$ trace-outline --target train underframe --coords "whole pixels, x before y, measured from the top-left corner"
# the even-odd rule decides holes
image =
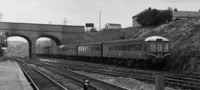
[[[55,58],[64,59],[71,60],[82,61],[86,62],[99,63],[107,64],[116,66],[120,66],[132,68],[146,69],[155,70],[161,70],[166,69],[167,60],[152,59],[148,60],[140,59],[127,58],[123,58],[107,57],[98,57],[92,56],[94,57],[88,56],[74,56],[58,55],[46,55],[42,54],[44,55],[38,55],[36,56],[42,57]]]

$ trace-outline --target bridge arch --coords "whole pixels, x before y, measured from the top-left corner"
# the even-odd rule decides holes
[[[32,47],[33,43],[30,38],[24,35],[20,34],[10,34],[6,39],[10,38],[8,37],[12,37],[16,36],[21,37],[27,40],[29,44],[29,57],[32,57]]]
[[[61,45],[61,41],[56,37],[52,35],[42,35],[38,37],[37,40],[40,38],[43,38],[44,37],[52,39],[56,44],[57,45]]]
[[[24,38],[28,41],[30,50],[28,51],[32,53],[29,53],[31,58],[36,58],[36,42],[38,38],[42,37],[46,37],[52,39],[57,45],[66,44],[74,44],[78,42],[76,41],[84,40],[85,30],[84,31],[84,26],[66,25],[59,25],[47,24],[27,23],[23,23],[5,22],[0,22],[0,32],[5,33],[3,34],[8,33],[9,36],[19,36]],[[3,36],[2,40],[6,39]]]

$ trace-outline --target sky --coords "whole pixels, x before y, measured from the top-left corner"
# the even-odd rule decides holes
[[[28,42],[26,39],[18,36],[13,36],[6,39],[9,41],[21,41]],[[51,40],[49,38],[44,37],[40,38],[36,41],[37,44],[37,41]]]
[[[64,18],[67,20],[67,24],[70,25],[80,25],[84,26],[86,22],[87,23],[94,23],[94,25],[98,30],[99,28],[99,20],[100,12],[102,12],[101,15],[101,25],[102,29],[104,27],[106,23],[118,23],[122,25],[122,27],[130,27],[132,24],[132,17],[145,9],[149,7],[159,9],[167,9],[168,7],[177,8],[178,10],[191,11],[198,11],[200,8],[200,0],[0,0],[1,1],[0,6],[0,11],[2,15],[1,21],[6,22],[15,22],[32,23],[36,23],[49,24],[47,23],[56,24],[63,24]]]

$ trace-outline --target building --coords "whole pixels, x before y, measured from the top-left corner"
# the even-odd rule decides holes
[[[173,16],[173,20],[180,19],[185,19],[196,18],[200,18],[200,12],[190,11],[174,11],[172,12]]]
[[[135,16],[133,16],[132,19],[132,25],[133,27],[137,27],[142,26],[135,20],[137,19],[137,15]]]
[[[121,24],[108,23],[105,25],[105,29],[109,30],[116,29],[121,29]]]
[[[172,12],[173,20],[187,19],[196,18],[200,18],[200,11],[179,11],[176,9],[173,11]],[[136,20],[138,15],[140,14],[136,14],[136,15],[132,17],[132,26],[135,27],[141,26]],[[142,10],[141,14],[143,12]]]

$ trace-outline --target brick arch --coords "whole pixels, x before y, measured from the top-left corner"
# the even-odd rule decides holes
[[[32,43],[33,43],[31,39],[32,38],[30,38],[27,36],[19,34],[13,34],[11,33],[7,38],[15,36],[18,36],[23,38],[27,40],[29,44],[29,57],[32,57],[32,49],[31,46],[32,48]]]
[[[38,39],[44,37],[49,38],[53,40],[55,40],[53,41],[57,44],[55,45],[61,45],[61,40],[58,40],[60,39],[52,35],[42,35],[38,37]]]

